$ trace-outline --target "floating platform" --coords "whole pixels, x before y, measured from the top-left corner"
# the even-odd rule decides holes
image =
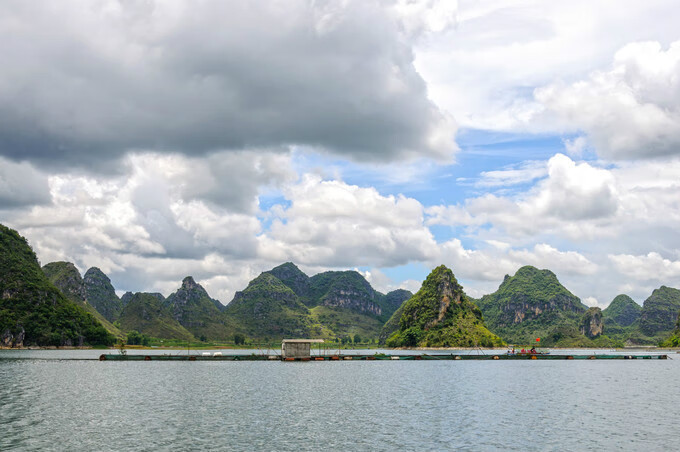
[[[437,354],[393,355],[384,354],[366,355],[313,355],[309,357],[283,358],[279,355],[158,355],[152,354],[148,355],[136,354],[127,355],[117,354],[103,354],[99,357],[100,361],[241,361],[309,361],[390,360],[512,360],[630,360],[649,359],[669,359],[667,354],[652,355],[614,354],[610,355],[604,354],[485,354]]]

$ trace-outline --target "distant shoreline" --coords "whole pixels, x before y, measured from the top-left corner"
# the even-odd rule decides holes
[[[413,347],[409,348],[403,347],[392,348],[386,347],[327,347],[327,349],[350,350],[392,350],[445,351],[506,351],[510,347],[481,348],[477,347]],[[138,350],[185,350],[188,348],[196,350],[262,350],[266,347],[248,346],[238,346],[218,345],[206,347],[188,347],[170,346],[166,347],[158,346],[151,347],[147,346],[126,346],[125,350],[129,351]],[[587,350],[652,350],[659,351],[680,352],[680,347],[667,347],[647,346],[641,345],[639,346],[630,346],[621,348],[603,347],[541,347],[553,350],[576,350],[580,349]],[[97,347],[85,346],[81,347],[71,346],[64,346],[60,347],[54,346],[5,347],[0,345],[0,350],[53,350],[57,351],[72,350],[119,350],[119,347]],[[277,349],[280,347],[268,347],[268,349]],[[515,347],[516,350],[523,347]]]

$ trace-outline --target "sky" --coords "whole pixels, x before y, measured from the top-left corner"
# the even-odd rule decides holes
[[[377,290],[417,289],[430,270],[442,263],[451,268],[469,296],[478,297],[496,290],[504,278],[526,264],[549,269],[587,305],[603,307],[623,292],[641,304],[656,287],[680,287],[680,8],[673,1],[439,1],[435,0],[251,1],[4,1],[0,5],[0,222],[25,235],[42,264],[61,260],[73,262],[82,273],[94,265],[106,272],[117,291],[173,293],[189,274],[225,305],[259,273],[292,260],[309,275],[328,270],[358,269]]]

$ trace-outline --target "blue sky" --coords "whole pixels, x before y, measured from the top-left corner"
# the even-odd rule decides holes
[[[586,304],[603,307],[621,292],[641,303],[660,284],[680,288],[680,247],[675,230],[680,219],[680,47],[680,13],[672,1],[645,2],[445,1],[418,0],[329,2],[288,1],[283,9],[275,2],[97,2],[48,1],[35,5],[13,0],[0,5],[0,51],[6,56],[0,82],[0,221],[26,235],[42,263],[66,259],[83,271],[96,265],[110,276],[117,290],[173,292],[189,274],[225,304],[257,274],[289,260],[308,273],[356,267],[381,292],[403,287],[415,291],[432,267],[447,264],[474,298],[490,292],[523,264],[549,269]]]

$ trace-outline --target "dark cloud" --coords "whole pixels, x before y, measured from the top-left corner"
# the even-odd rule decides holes
[[[414,68],[412,51],[400,34],[398,18],[388,9],[376,2],[357,1],[341,6],[333,2],[150,2],[47,2],[36,4],[11,0],[0,5],[0,47],[4,68],[0,75],[0,154],[13,159],[27,159],[47,165],[91,165],[117,157],[130,150],[172,151],[198,156],[217,150],[300,144],[317,147],[361,160],[392,160],[415,154],[443,159],[452,156],[455,127],[427,98],[425,83]]]
[[[25,162],[17,163],[0,158],[0,209],[11,209],[34,205],[41,205],[48,204],[51,200],[47,177],[38,171],[31,165]]]

